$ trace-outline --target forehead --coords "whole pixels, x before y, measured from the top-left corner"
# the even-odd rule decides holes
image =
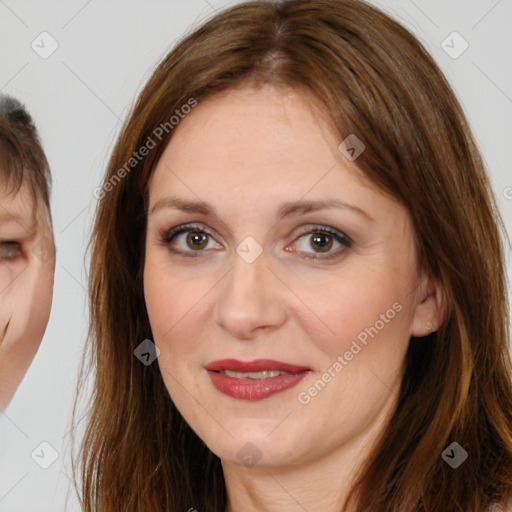
[[[154,171],[150,183],[150,195],[158,194],[164,185],[181,180],[192,187],[198,193],[206,188],[210,193],[219,188],[224,189],[227,182],[232,188],[266,188],[270,194],[270,187],[279,188],[286,187],[292,195],[303,195],[306,191],[303,187],[330,188],[332,176],[325,183],[322,177],[334,170],[334,174],[342,175],[346,188],[352,184],[371,186],[354,163],[348,161],[338,150],[341,139],[321,103],[307,92],[281,87],[265,86],[259,89],[244,87],[222,92],[199,102],[198,106],[181,120]]]
[[[10,185],[0,178],[0,225],[16,223],[29,231],[33,229],[35,224],[46,223],[45,207],[36,201],[32,190],[28,183],[24,182],[17,191],[13,191]]]

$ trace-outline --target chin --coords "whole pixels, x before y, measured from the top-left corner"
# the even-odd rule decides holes
[[[280,443],[270,442],[263,437],[261,440],[256,439],[250,440],[248,439],[233,443],[229,446],[220,446],[218,450],[212,450],[223,462],[248,467],[253,467],[270,469],[293,465],[296,461],[293,451]],[[211,449],[216,447],[213,445]]]
[[[305,432],[290,432],[290,428],[279,431],[275,417],[263,420],[245,418],[234,421],[224,421],[223,425],[227,432],[223,432],[222,438],[214,438],[210,436],[201,437],[212,452],[216,454],[223,462],[251,467],[256,466],[262,468],[273,468],[291,465],[299,463],[302,458],[305,447]]]

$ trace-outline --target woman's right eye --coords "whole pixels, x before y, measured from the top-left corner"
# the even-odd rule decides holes
[[[0,241],[0,262],[7,262],[15,260],[22,255],[21,243],[12,241]]]

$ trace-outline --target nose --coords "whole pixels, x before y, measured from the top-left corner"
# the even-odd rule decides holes
[[[269,267],[265,252],[262,252],[255,261],[248,262],[237,253],[233,253],[233,267],[217,288],[218,298],[215,305],[214,314],[217,324],[227,331],[234,337],[247,340],[253,339],[263,331],[279,328],[286,321],[286,288]]]

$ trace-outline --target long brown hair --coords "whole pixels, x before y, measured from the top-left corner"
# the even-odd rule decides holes
[[[149,177],[174,129],[169,120],[177,110],[212,93],[245,83],[253,85],[268,83],[307,89],[324,104],[342,140],[355,133],[367,146],[356,162],[363,173],[406,207],[414,224],[420,270],[439,279],[446,293],[447,309],[442,326],[426,338],[410,340],[398,405],[378,442],[359,471],[351,497],[359,512],[414,512],[483,511],[493,503],[507,503],[512,489],[512,384],[502,238],[505,233],[481,157],[457,99],[432,58],[406,29],[375,8],[357,0],[250,1],[224,10],[182,39],[157,67],[134,106],[115,145],[102,186],[91,244],[89,360],[88,370],[94,373],[92,404],[76,476],[84,511],[218,511],[225,511],[226,493],[220,461],[189,427],[171,402],[157,365],[144,366],[134,355],[134,349],[146,338],[152,339],[143,293],[142,278]],[[452,469],[440,456],[451,442],[458,442],[470,455],[462,468]],[[153,141],[146,156],[139,158],[138,148],[150,146],[149,139]]]

